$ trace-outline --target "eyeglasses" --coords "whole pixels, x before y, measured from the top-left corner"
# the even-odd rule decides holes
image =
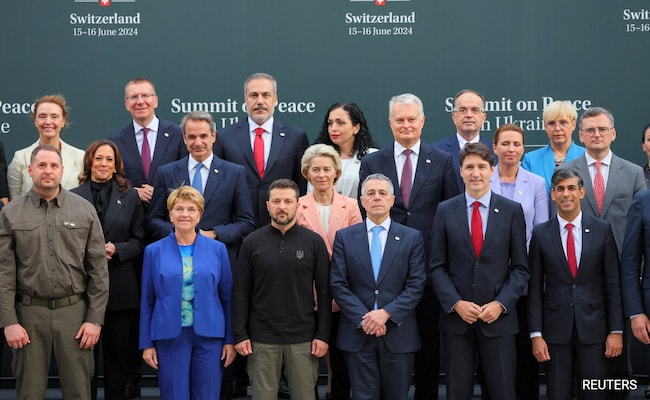
[[[454,111],[456,113],[463,114],[467,114],[471,112],[473,114],[479,114],[484,112],[484,111],[477,107],[468,108],[464,107],[461,107]]]
[[[566,128],[572,122],[567,120],[561,119],[563,120],[557,121],[552,121],[546,122],[546,125],[551,128],[556,128],[554,127],[559,126],[562,128]]]
[[[602,136],[606,135],[609,131],[613,129],[614,128],[606,127],[596,127],[598,128],[593,128],[581,129],[581,131],[585,134],[590,136],[594,136],[597,132]]]
[[[130,101],[135,102],[141,99],[145,101],[147,101],[156,96],[155,94],[136,94],[138,95],[133,95],[125,97],[125,99]]]

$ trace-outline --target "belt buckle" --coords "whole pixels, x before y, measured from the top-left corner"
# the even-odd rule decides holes
[[[48,299],[47,302],[47,307],[50,309],[55,309],[57,308],[56,299]]]

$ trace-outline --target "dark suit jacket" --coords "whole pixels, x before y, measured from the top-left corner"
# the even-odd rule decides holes
[[[431,228],[436,210],[439,203],[458,194],[458,190],[452,168],[452,163],[450,155],[422,142],[408,208],[404,205],[399,185],[394,158],[394,143],[386,146],[377,152],[367,155],[361,160],[360,177],[360,183],[369,175],[375,173],[381,173],[385,175],[392,181],[395,191],[395,202],[391,210],[391,220],[418,230],[423,234],[426,255],[429,248]]]
[[[517,334],[518,326],[516,303],[523,292],[529,278],[524,217],[521,205],[492,192],[484,243],[480,255],[476,257],[472,244],[467,213],[465,193],[443,202],[438,206],[432,232],[432,246],[430,260],[430,267],[433,277],[433,286],[441,303],[440,328],[444,333],[463,334],[470,327],[451,308],[460,300],[472,301],[480,306],[495,300],[502,304],[506,310],[494,323],[487,324],[480,320],[476,323],[485,336],[493,337]]]
[[[642,168],[613,154],[609,171],[602,214],[598,214],[596,201],[593,186],[585,156],[581,156],[565,164],[562,168],[569,168],[575,170],[584,182],[585,196],[581,201],[581,208],[584,215],[600,217],[610,222],[619,254],[621,253],[625,230],[626,215],[631,205],[633,197],[636,193],[646,189],[645,177]]]
[[[462,178],[460,175],[460,167],[459,156],[460,148],[456,134],[444,138],[432,144],[435,147],[448,153],[452,156],[452,167],[453,167],[459,192],[465,191],[465,186]],[[478,140],[492,149],[493,142],[482,137]],[[496,158],[495,163],[496,165]]]
[[[650,191],[646,190],[639,193],[635,196],[627,217],[626,230],[621,259],[621,282],[624,308],[626,317],[642,313],[650,316],[650,195]],[[640,270],[643,265],[643,271]]]
[[[109,139],[115,143],[119,149],[124,162],[125,175],[133,186],[137,187],[143,184],[151,184],[155,181],[156,171],[161,166],[180,159],[188,154],[187,149],[183,141],[182,132],[179,126],[163,119],[159,119],[159,126],[157,138],[149,174],[149,178],[145,176],[142,164],[142,159],[137,146],[133,124],[132,122],[121,130],[110,135]]]
[[[531,276],[529,284],[529,328],[531,332],[541,332],[546,342],[554,344],[566,344],[571,341],[574,325],[581,344],[604,343],[608,334],[613,330],[623,330],[623,317],[618,265],[619,261],[613,234],[609,222],[583,214],[582,225],[582,250],[576,278],[572,278],[561,240],[559,223],[556,216],[535,227],[530,246],[529,262]]]
[[[199,228],[205,230],[215,230],[218,235],[218,240],[226,244],[232,265],[234,266],[239,248],[244,237],[254,230],[253,212],[247,187],[244,168],[236,164],[222,160],[214,156],[209,169],[209,173],[203,195],[205,200],[204,207],[204,212],[199,223]],[[167,198],[170,192],[182,185],[191,185],[188,173],[188,165],[189,155],[179,160],[161,167],[158,171],[155,181],[156,188],[147,216],[147,231],[156,240],[167,236],[172,229],[166,204]]]
[[[109,282],[109,297],[107,309],[112,310],[134,309],[140,307],[140,290],[138,277],[142,267],[142,256],[144,248],[144,212],[137,192],[131,188],[125,194],[118,191],[114,182],[102,228],[106,242],[112,242],[116,246],[117,254],[108,262]],[[90,184],[86,184],[70,190],[93,203]]]
[[[333,296],[340,308],[343,317],[338,330],[337,347],[345,351],[358,352],[369,337],[359,328],[363,315],[374,308],[374,303],[391,314],[391,319],[387,323],[387,332],[384,338],[387,348],[394,353],[410,353],[420,349],[420,341],[415,313],[415,308],[422,296],[426,279],[424,252],[421,234],[417,231],[392,221],[388,234],[377,283],[373,273],[365,221],[338,231],[335,238],[332,258],[330,283]]]
[[[266,165],[264,177],[260,179],[255,163],[251,146],[248,121],[247,117],[244,121],[238,122],[219,131],[217,135],[214,151],[218,157],[243,166],[246,171],[246,175],[257,227],[268,225],[270,219],[266,205],[268,198],[268,188],[274,180],[282,178],[291,179],[299,185],[301,195],[305,195],[307,183],[301,172],[301,158],[309,143],[305,131],[299,128],[274,119],[270,153]]]

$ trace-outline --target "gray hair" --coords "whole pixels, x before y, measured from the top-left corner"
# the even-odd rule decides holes
[[[423,104],[421,100],[415,95],[410,93],[406,93],[394,96],[390,99],[389,104],[389,119],[392,115],[393,107],[397,104],[416,104],[418,107],[420,116],[424,116]]]
[[[379,173],[373,173],[375,174],[368,175],[363,181],[361,187],[361,195],[363,195],[365,191],[365,186],[368,181],[373,180],[380,180],[388,182],[390,190],[391,195],[394,195],[394,187],[392,182],[388,177],[383,174]]]
[[[584,119],[594,117],[601,115],[606,115],[610,121],[613,128],[614,126],[614,118],[610,111],[602,107],[591,107],[583,112],[579,119],[580,129],[582,129],[582,124]]]
[[[251,80],[260,79],[265,79],[270,80],[273,84],[275,94],[277,95],[277,81],[271,75],[266,73],[259,72],[251,75],[245,80],[244,87],[244,95],[246,95],[247,86],[248,84]]]
[[[216,124],[211,114],[207,112],[203,111],[193,111],[186,114],[182,119],[180,123],[181,130],[185,135],[185,126],[188,121],[203,121],[208,123],[212,132],[216,132]]]
[[[338,152],[330,145],[322,144],[314,144],[306,149],[301,159],[301,172],[304,177],[307,178],[308,169],[311,162],[313,158],[322,156],[325,157],[329,157],[333,160],[335,169],[337,173],[337,178],[335,178],[334,183],[338,180],[338,176],[342,173],[342,166]]]

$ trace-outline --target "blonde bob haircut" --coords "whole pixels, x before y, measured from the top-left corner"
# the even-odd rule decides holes
[[[338,152],[332,146],[324,144],[314,144],[306,149],[301,160],[301,173],[307,180],[309,167],[313,158],[318,157],[329,157],[333,160],[336,173],[335,184],[342,173],[342,166]]]
[[[198,208],[200,213],[203,214],[204,210],[204,199],[200,192],[194,188],[190,186],[185,185],[176,189],[171,192],[167,199],[167,208],[170,213],[174,207],[179,201],[186,200],[193,202]]]
[[[544,108],[543,115],[543,120],[546,124],[546,122],[553,121],[560,117],[565,116],[572,121],[576,121],[578,116],[577,111],[573,104],[569,100],[562,101],[558,100],[551,103]]]

